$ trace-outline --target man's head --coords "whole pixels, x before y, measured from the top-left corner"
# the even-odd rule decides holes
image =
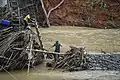
[[[60,41],[56,41],[56,44],[60,43],[58,42]]]

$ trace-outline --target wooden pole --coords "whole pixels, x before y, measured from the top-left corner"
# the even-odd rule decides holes
[[[20,29],[20,8],[18,6],[18,10],[19,22],[19,31]]]
[[[37,33],[38,41],[39,39],[40,49],[43,50],[44,50],[43,45],[41,39],[40,33],[38,27],[39,27],[37,23],[37,21],[34,23],[36,24],[35,28]]]
[[[27,73],[29,74],[30,72],[30,64],[32,57],[32,49],[33,45],[32,34],[30,32],[30,53],[28,53],[28,60],[29,60]]]
[[[63,53],[51,52],[40,50],[36,49],[32,49],[33,52],[38,52],[48,54],[54,54],[61,55],[72,54],[70,53]],[[13,48],[16,50],[23,50],[23,48]],[[30,49],[25,49],[28,51],[30,51]]]
[[[37,9],[35,5],[33,7],[35,17],[35,21],[34,24],[35,22],[35,27],[37,35],[39,41],[40,49],[43,50],[44,50],[43,45],[41,39],[40,33],[38,28],[39,26],[37,22],[37,16],[36,18],[37,13],[36,15],[36,10],[34,9]],[[32,1],[32,3],[35,4],[33,0]]]

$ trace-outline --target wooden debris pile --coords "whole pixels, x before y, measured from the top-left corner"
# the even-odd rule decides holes
[[[32,66],[40,64],[43,60],[44,56],[43,57],[43,53],[39,53],[34,51],[34,52],[32,51],[31,53],[31,49],[40,49],[40,47],[36,40],[36,38],[37,38],[35,33],[30,30],[27,29],[27,30],[20,31],[14,32],[12,28],[11,28],[4,30],[0,31],[0,70],[6,69],[7,70],[19,69],[23,69],[29,66],[27,65],[30,64],[29,67],[34,67]]]
[[[62,56],[58,56],[60,57],[55,61],[52,62],[52,65],[53,69],[61,68],[69,71],[73,71],[87,69],[88,68],[87,63],[88,65],[87,58],[87,54],[85,50],[85,48],[80,48],[72,47],[71,45],[70,49],[71,47],[71,50],[66,52],[66,54]],[[46,63],[49,64],[46,66],[50,66],[50,63]]]
[[[52,63],[47,63],[47,66],[52,67],[54,71],[54,69],[60,69],[58,68],[63,69],[69,71],[73,71],[88,70],[113,70],[120,71],[120,54],[109,54],[111,53],[107,54],[87,54],[85,48],[81,48],[71,47],[71,50],[66,52],[67,53],[61,56],[61,53],[59,56],[57,55],[54,57],[60,57],[55,59],[58,59],[55,61],[50,62]]]

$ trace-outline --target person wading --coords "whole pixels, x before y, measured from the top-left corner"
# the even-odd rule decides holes
[[[55,47],[55,51],[54,52],[60,53],[60,47],[62,47],[62,45],[58,42],[60,41],[56,41],[56,42],[51,48],[54,47]],[[56,54],[54,56],[55,61],[60,57],[58,56],[60,55]],[[50,48],[49,48],[49,49],[50,49]]]

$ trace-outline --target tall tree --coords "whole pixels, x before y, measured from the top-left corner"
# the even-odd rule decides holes
[[[50,27],[50,23],[48,17],[47,16],[47,12],[44,5],[43,0],[40,0],[42,6],[46,19],[46,20],[48,27]]]
[[[49,19],[51,12],[58,8],[58,7],[62,5],[65,0],[61,0],[57,5],[49,10],[47,14],[47,12],[45,8],[43,0],[40,0],[40,1],[42,5],[43,10],[46,18],[46,20],[48,27],[50,27],[50,23]]]

